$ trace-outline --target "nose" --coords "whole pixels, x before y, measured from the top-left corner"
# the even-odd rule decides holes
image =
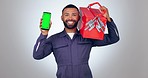
[[[72,15],[70,15],[68,19],[71,20],[72,20]]]

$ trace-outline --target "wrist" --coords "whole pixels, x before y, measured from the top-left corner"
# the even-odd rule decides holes
[[[48,34],[48,30],[41,30],[42,35],[47,36]]]
[[[111,22],[111,18],[109,17],[107,17],[107,21],[110,22]]]
[[[41,39],[45,38],[49,35],[43,35],[41,32],[40,37],[41,35]]]
[[[43,36],[47,36],[49,34],[43,33],[42,34]]]

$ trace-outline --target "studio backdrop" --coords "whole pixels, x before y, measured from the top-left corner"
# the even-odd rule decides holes
[[[50,36],[63,30],[64,26],[61,20],[62,9],[68,4],[73,4],[79,7],[85,7],[89,4],[95,2],[100,2],[101,5],[106,6],[109,10],[110,16],[112,17],[118,28],[120,37],[120,42],[107,46],[100,47],[96,47],[92,48],[89,62],[92,72],[94,78],[148,78],[148,59],[147,54],[148,37],[147,33],[148,25],[147,21],[148,17],[147,0],[1,0],[0,3],[0,78],[56,78],[57,65],[54,58],[52,54],[45,58],[41,60],[36,60],[32,58],[33,52],[33,48],[36,41],[40,33],[39,25],[41,16],[44,11],[48,11],[52,13],[51,20],[52,20],[52,24],[51,28],[49,32],[49,36]],[[93,7],[98,7],[97,5]]]

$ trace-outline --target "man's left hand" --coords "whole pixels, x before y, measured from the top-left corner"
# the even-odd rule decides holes
[[[106,13],[102,16],[106,17],[107,21],[111,22],[111,19],[110,18],[108,9],[104,6],[100,7],[100,10]]]

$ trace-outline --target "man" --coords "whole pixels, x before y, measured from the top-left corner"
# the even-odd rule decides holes
[[[57,73],[57,78],[93,78],[92,75],[91,71],[89,67],[88,63],[90,52],[92,47],[97,46],[103,46],[115,43],[116,42],[120,39],[119,38],[118,32],[116,26],[111,18],[110,19],[109,13],[107,8],[103,6],[103,7],[99,8],[102,10],[106,10],[107,12],[107,13],[103,15],[107,18],[107,22],[108,32],[110,34],[105,34],[104,39],[105,40],[99,40],[89,39],[83,38],[77,29],[77,24],[80,18],[78,9],[75,5],[69,4],[62,10],[62,14],[61,18],[63,22],[65,27],[63,31],[54,35],[53,35],[48,38],[47,39],[48,31],[49,30],[42,30],[41,28],[41,33],[34,47],[33,55],[34,59],[36,59],[38,60],[43,58],[47,56],[53,52],[58,68]]]

